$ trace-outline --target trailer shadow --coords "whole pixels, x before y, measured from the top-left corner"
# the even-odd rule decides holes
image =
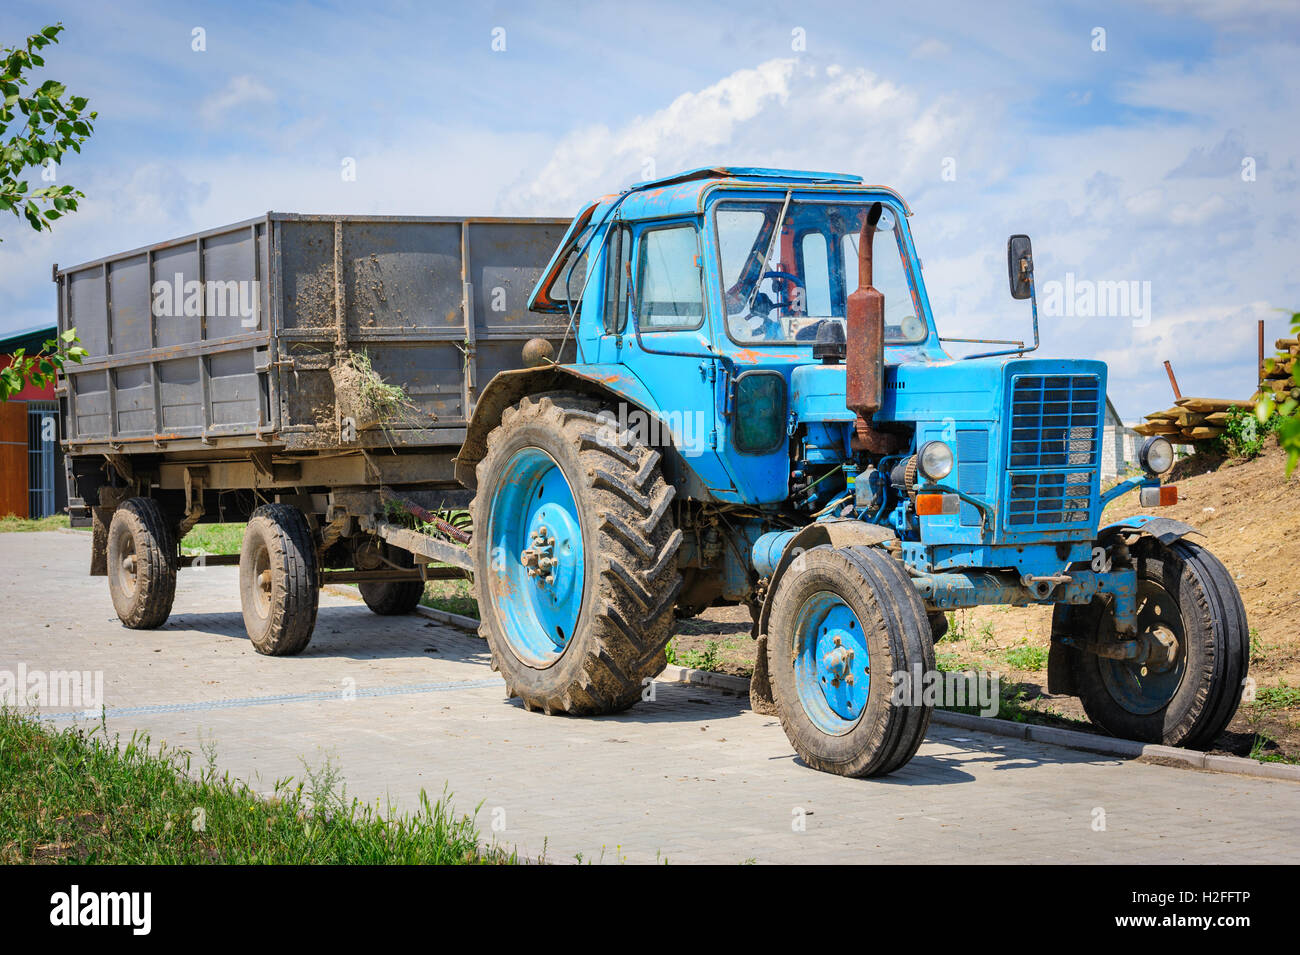
[[[378,617],[364,607],[337,606],[320,608],[311,642],[297,657],[304,658],[337,657],[365,661],[405,658],[433,658],[448,661],[487,665],[490,661],[487,642],[478,637],[418,616]],[[174,613],[161,629],[172,631],[192,631],[231,638],[245,643],[249,642],[241,612]]]

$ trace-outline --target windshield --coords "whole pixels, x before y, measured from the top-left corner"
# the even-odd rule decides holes
[[[858,245],[870,202],[843,203],[764,200],[719,202],[714,214],[724,287],[728,332],[736,342],[811,342],[816,338],[818,326],[827,321],[844,321],[847,296],[858,287]],[[910,344],[925,341],[928,328],[914,305],[904,265],[901,231],[891,207],[884,207],[873,243],[873,285],[884,295],[885,341],[889,344]]]

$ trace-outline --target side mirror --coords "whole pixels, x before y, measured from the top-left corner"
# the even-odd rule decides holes
[[[1031,297],[1031,280],[1033,272],[1032,250],[1030,239],[1027,235],[1019,234],[1008,237],[1008,272],[1011,294],[1014,299],[1022,300]]]

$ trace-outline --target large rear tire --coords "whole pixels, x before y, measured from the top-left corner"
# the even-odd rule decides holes
[[[488,437],[486,455],[477,467],[477,489],[473,504],[475,587],[484,635],[511,697],[519,697],[527,708],[553,713],[593,714],[621,711],[639,699],[646,683],[664,669],[681,576],[675,563],[682,538],[669,509],[675,490],[662,477],[659,454],[599,416],[602,404],[574,394],[555,393],[525,398],[504,412],[501,423]]]
[[[774,594],[768,629],[768,663],[775,702],[785,733],[801,759],[813,769],[854,777],[881,776],[901,768],[915,754],[929,725],[932,710],[919,686],[911,693],[910,682],[935,670],[932,629],[919,597],[899,562],[876,548],[859,546],[841,549],[821,546],[810,549],[783,575]],[[895,683],[902,673],[909,683],[896,692]]]
[[[1227,726],[1238,708],[1249,665],[1249,635],[1243,603],[1229,572],[1213,554],[1193,541],[1181,540],[1169,545],[1145,537],[1133,548],[1138,570],[1138,640],[1156,640],[1168,648],[1158,660],[1125,661],[1106,658],[1071,647],[1067,651],[1074,684],[1089,719],[1111,735],[1140,741],[1193,748],[1209,748]],[[1084,643],[1117,640],[1109,602],[1096,598],[1090,604],[1060,613],[1053,631],[1077,637]]]
[[[148,498],[139,497],[126,500],[114,512],[107,535],[107,568],[112,602],[121,622],[131,629],[152,629],[161,626],[168,619],[174,600],[177,580],[178,556],[174,534],[157,502]]]
[[[239,564],[242,607],[246,630],[257,652],[274,656],[295,655],[307,647],[313,632],[319,602],[319,579],[316,550],[311,528],[302,512],[294,506],[277,503],[259,507],[250,518],[244,535]]]

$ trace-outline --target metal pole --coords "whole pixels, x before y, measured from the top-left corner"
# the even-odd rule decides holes
[[[1258,374],[1258,378],[1262,380],[1264,373],[1265,349],[1265,327],[1264,320],[1260,319],[1258,322],[1258,362],[1257,366]]]
[[[1167,359],[1164,364],[1176,400],[1181,400],[1182,396],[1170,362]]]

